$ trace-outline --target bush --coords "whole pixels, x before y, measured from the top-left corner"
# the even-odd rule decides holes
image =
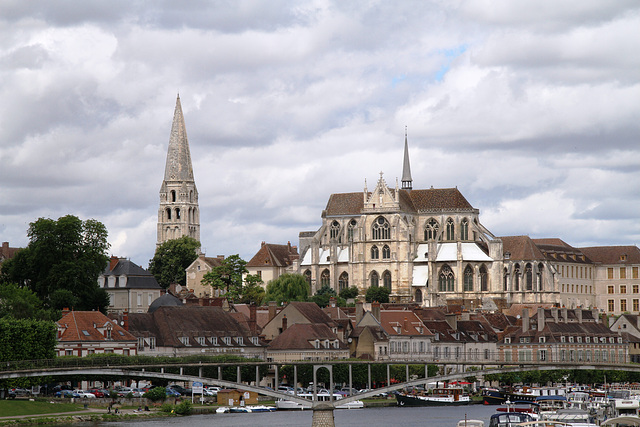
[[[191,412],[192,408],[192,404],[190,400],[183,400],[182,402],[175,406],[175,413],[179,415],[189,415]]]
[[[366,302],[370,303],[376,301],[380,303],[389,303],[389,296],[390,292],[387,288],[383,287],[371,286],[366,290],[365,298]]]
[[[161,406],[160,410],[163,412],[167,413],[171,413],[174,409],[174,405],[173,405],[169,403],[165,403]]]
[[[143,397],[148,399],[152,401],[152,402],[156,402],[165,400],[166,396],[166,389],[163,387],[156,387],[144,393]]]

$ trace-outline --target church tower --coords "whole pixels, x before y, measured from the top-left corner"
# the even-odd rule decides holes
[[[158,213],[157,236],[157,246],[172,239],[188,236],[200,241],[200,226],[199,217],[198,194],[195,183],[186,129],[179,96],[176,102],[168,149],[164,177],[159,194],[160,200]]]
[[[407,190],[412,190],[412,180],[410,167],[407,136],[407,132],[405,128],[404,157],[402,179],[402,189]]]

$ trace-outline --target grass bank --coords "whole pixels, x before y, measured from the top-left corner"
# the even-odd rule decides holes
[[[39,400],[29,401],[31,400],[16,399],[11,400],[0,400],[0,417],[13,417],[24,416],[43,415],[56,413],[75,412],[80,411],[84,409],[83,405],[72,403],[51,403],[47,401]]]

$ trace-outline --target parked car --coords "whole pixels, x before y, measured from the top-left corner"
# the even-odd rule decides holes
[[[176,384],[172,384],[174,385],[169,385],[168,388],[170,388],[176,391],[182,395],[186,395],[185,396],[193,394],[191,389],[188,389]]]
[[[79,398],[80,396],[72,390],[68,390],[64,389],[64,390],[57,391],[54,395],[55,397],[68,398]]]
[[[181,395],[180,393],[173,389],[169,387],[168,386],[165,390],[167,397],[180,397]]]
[[[87,390],[88,392],[92,394],[97,398],[101,398],[108,397],[108,391],[100,389],[94,389],[96,388]],[[105,396],[105,392],[107,393]]]
[[[135,388],[131,390],[133,397],[142,397],[145,392],[143,389]]]
[[[74,394],[78,395],[78,397],[83,398],[96,398],[96,395],[87,391],[81,390],[78,389],[73,391]]]

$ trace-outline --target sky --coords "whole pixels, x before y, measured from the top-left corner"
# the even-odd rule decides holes
[[[533,238],[559,238],[573,246],[640,245],[640,3],[634,0],[361,1],[323,0],[146,1],[126,0],[91,1],[0,1],[0,240],[15,248],[28,245],[28,224],[42,217],[55,219],[68,214],[103,222],[109,231],[110,255],[125,257],[146,268],[155,251],[158,202],[176,97],[180,94],[199,196],[202,250],[209,256],[238,254],[249,261],[263,242],[298,245],[298,232],[317,230],[330,193],[362,192],[366,181],[371,190],[381,175],[392,188],[401,176],[406,128],[414,189],[456,187],[480,213],[480,220],[495,236],[528,235]]]

